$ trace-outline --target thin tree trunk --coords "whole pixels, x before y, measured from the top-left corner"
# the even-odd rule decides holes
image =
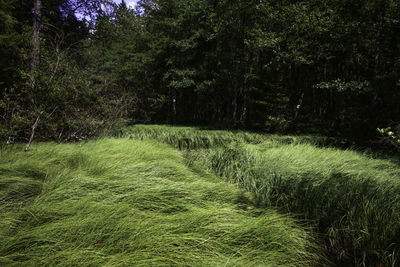
[[[49,77],[49,82],[51,82],[57,72],[59,66],[60,60],[61,55],[60,54],[58,46],[56,49],[57,57],[56,63],[51,75],[50,79]]]
[[[31,70],[31,77],[30,79],[32,91],[35,88],[36,84],[36,74],[39,66],[40,60],[40,54],[39,56],[40,48],[40,39],[41,17],[41,4],[42,4],[41,0],[34,0],[34,8],[33,29],[33,49],[32,53]],[[33,93],[31,91],[31,100],[33,104],[34,102]]]
[[[295,122],[298,116],[300,110],[302,106],[304,96],[304,92],[303,91],[298,101],[298,103],[296,107],[294,116],[293,121],[294,122]]]
[[[374,67],[373,88],[374,86],[372,104],[371,102],[372,113],[375,114],[376,112],[376,108],[378,100],[379,90],[379,84],[378,77],[380,72],[381,54],[381,41],[383,33],[384,27],[384,21],[385,11],[386,5],[384,1],[382,1],[380,7],[379,5],[379,10],[377,15],[378,19],[377,23],[373,26],[376,33],[376,39],[374,61]]]
[[[176,100],[176,95],[174,92],[172,99],[172,103],[173,119],[172,117],[173,121],[173,124],[177,123],[176,122],[177,111],[176,110],[176,106],[177,98]]]
[[[240,117],[240,121],[244,126],[247,115],[247,96],[246,93],[243,99],[243,104]]]
[[[237,107],[237,97],[235,96],[232,102],[232,121],[234,122],[236,121]]]
[[[372,107],[375,109],[378,97],[378,77],[379,73],[380,57],[381,53],[380,46],[381,40],[380,42],[381,36],[381,25],[377,26],[379,27],[377,36],[374,60],[374,75],[373,79],[374,89],[373,94]]]
[[[34,137],[36,127],[37,127],[40,117],[40,115],[44,112],[41,112],[36,119],[34,125],[33,123],[31,130],[32,128],[31,135],[29,141],[26,146],[25,150],[23,151],[27,152],[30,147]]]

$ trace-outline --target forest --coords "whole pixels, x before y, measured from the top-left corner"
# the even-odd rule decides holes
[[[36,135],[43,140],[74,141],[89,138],[117,123],[157,123],[210,126],[219,128],[248,129],[286,133],[317,133],[372,141],[379,135],[378,128],[397,137],[400,113],[400,3],[394,0],[298,1],[257,0],[253,1],[203,0],[141,0],[133,10],[123,0],[120,4],[102,0],[56,0],[40,1],[2,0],[0,8],[1,63],[0,128],[0,140],[12,142],[23,141],[29,138],[32,125],[40,115]]]
[[[399,266],[400,260],[400,0],[81,0],[0,0],[0,266]]]

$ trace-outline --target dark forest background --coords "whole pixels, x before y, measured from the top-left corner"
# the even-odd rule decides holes
[[[135,10],[128,8],[124,2],[118,5],[109,1],[83,0],[0,0],[0,139],[8,143],[28,140],[33,123],[40,117],[35,138],[42,140],[70,141],[86,139],[124,123],[161,123],[198,125],[233,128],[243,128],[285,133],[316,133],[372,140],[378,135],[377,128],[384,128],[381,134],[394,139],[400,115],[400,2],[396,0],[187,0],[140,0]]]

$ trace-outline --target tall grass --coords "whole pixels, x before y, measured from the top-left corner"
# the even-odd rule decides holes
[[[203,146],[201,142],[191,148],[202,147],[186,152],[189,165],[199,168],[207,168],[227,180],[240,185],[255,196],[260,206],[269,207],[278,207],[280,210],[294,214],[315,226],[325,240],[326,247],[332,254],[337,264],[359,266],[376,265],[395,266],[400,263],[400,167],[394,163],[387,160],[375,159],[368,155],[353,151],[317,147],[323,138],[304,137],[251,134],[241,132],[207,131],[189,128],[174,128],[163,126],[136,126],[128,129],[127,134],[134,138],[152,138],[177,146],[177,140],[188,138],[195,141],[198,137],[210,139],[211,146]]]
[[[36,144],[28,153],[20,152],[22,147],[17,145],[0,151],[0,266],[73,266],[103,265],[110,266],[169,266],[173,265],[200,266],[208,265],[225,266],[313,266],[321,264],[321,253],[307,232],[291,218],[280,214],[273,209],[260,209],[252,206],[248,194],[212,175],[194,171],[187,166],[181,154],[168,146],[154,141],[139,141],[124,139],[104,139],[85,143],[57,145],[53,143]]]
[[[321,146],[336,142],[336,140],[332,138],[321,136],[309,136],[305,135],[301,136],[287,136],[272,134],[267,135],[258,133],[252,133],[244,131],[212,130],[203,129],[200,127],[189,127],[177,126],[173,127],[165,125],[137,125],[133,126],[126,126],[115,130],[114,136],[118,137],[122,137],[140,140],[153,139],[169,144],[174,147],[182,150],[187,149],[212,148],[219,146],[225,146],[242,142],[246,143],[255,144],[263,143],[267,142],[271,145],[278,146],[282,144],[295,144],[306,143]]]

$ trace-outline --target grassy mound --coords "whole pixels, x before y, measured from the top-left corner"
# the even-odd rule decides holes
[[[168,146],[154,141],[139,141],[124,139],[104,139],[86,143],[60,145],[45,143],[36,145],[27,153],[20,152],[23,147],[15,146],[0,150],[0,266],[104,265],[113,266],[135,265],[142,266],[154,265],[161,266],[179,265],[278,266],[310,266],[319,264],[319,253],[306,231],[291,219],[270,209],[257,209],[249,205],[248,196],[233,186],[211,175],[201,175],[188,168],[181,154]]]
[[[283,136],[252,134],[240,132],[208,131],[188,127],[180,128],[161,126],[135,126],[126,129],[126,136],[139,139],[153,138],[176,146],[185,136],[199,145],[191,145],[192,148],[201,147],[187,152],[189,163],[194,166],[205,167],[227,180],[239,184],[248,191],[252,193],[262,206],[277,207],[283,211],[292,213],[316,226],[325,239],[327,248],[341,265],[377,265],[394,266],[400,262],[400,167],[391,161],[375,159],[366,154],[362,154],[355,151],[316,147],[324,139],[318,136],[315,141],[310,137]],[[214,145],[208,148],[199,141],[207,139]]]

